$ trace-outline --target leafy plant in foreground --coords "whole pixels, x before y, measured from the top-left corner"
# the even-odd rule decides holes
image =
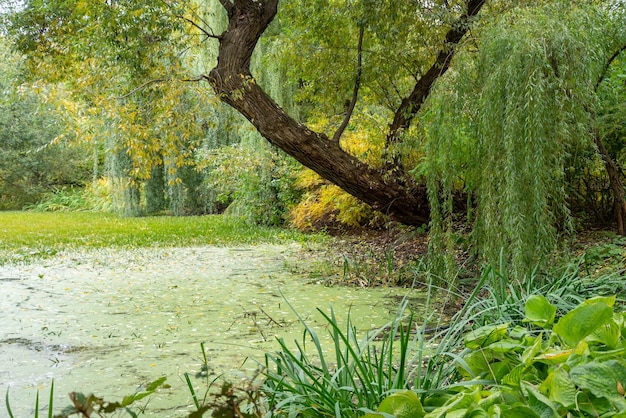
[[[448,416],[471,417],[626,417],[626,403],[624,387],[626,383],[626,313],[614,313],[615,297],[597,297],[585,300],[554,323],[557,310],[544,296],[530,296],[525,305],[527,327],[504,324],[488,325],[468,333],[464,340],[465,350],[455,363],[465,379],[447,390],[444,395],[431,393],[421,400],[407,392],[393,394],[383,401],[377,411],[365,416],[371,418],[392,414],[397,418],[432,418]]]
[[[53,416],[53,406],[54,384],[51,384],[47,418],[68,418],[74,416],[78,416],[87,418],[93,416],[105,417],[105,414],[109,414],[117,412],[125,412],[130,416],[135,418],[144,411],[145,407],[139,407],[139,412],[135,412],[131,407],[134,403],[151,395],[158,389],[165,386],[166,377],[162,377],[146,385],[144,389],[133,394],[123,397],[121,401],[115,402],[109,402],[93,394],[85,395],[83,393],[73,392],[69,394],[72,405],[68,406],[61,411],[61,413]],[[7,413],[10,418],[14,417],[9,401],[9,394],[7,390],[5,398]],[[39,414],[39,395],[37,394],[35,405],[34,417],[38,418]]]

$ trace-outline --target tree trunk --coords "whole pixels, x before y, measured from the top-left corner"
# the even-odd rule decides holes
[[[593,134],[595,143],[599,153],[604,162],[609,179],[609,183],[614,196],[614,208],[619,235],[626,235],[626,201],[624,187],[620,177],[618,168],[616,164],[610,156],[603,143],[599,131],[595,127]]]
[[[610,187],[613,192],[614,202],[614,209],[619,235],[626,235],[626,201],[624,187],[620,177],[618,167],[609,154],[604,145],[596,123],[596,116],[595,112],[591,111],[592,120],[594,125],[592,135],[599,153],[604,162],[609,178]],[[622,45],[621,47],[617,48],[611,56],[607,60],[605,64],[604,69],[599,76],[594,89],[596,92],[606,76],[612,63],[626,50],[626,45]]]
[[[219,38],[219,48],[218,63],[207,78],[221,99],[245,116],[268,141],[292,156],[298,161],[360,200],[400,222],[413,225],[421,225],[429,222],[430,210],[425,187],[418,185],[403,172],[385,172],[371,167],[342,150],[337,142],[328,138],[325,134],[314,132],[285,113],[256,83],[250,72],[250,58],[260,36],[275,16],[278,0],[268,0],[264,2],[249,0],[220,0],[228,13],[229,21],[228,29]]]
[[[425,186],[417,184],[413,178],[398,165],[387,165],[383,168],[374,168],[342,150],[338,141],[329,139],[325,134],[315,132],[286,114],[256,83],[250,72],[250,59],[259,38],[276,15],[279,0],[220,0],[228,15],[229,22],[228,29],[219,36],[219,52],[217,66],[206,77],[219,97],[246,117],[268,141],[323,177],[352,195],[395,220],[410,225],[420,225],[430,222],[430,209]],[[424,81],[418,81],[414,92],[402,102],[397,114],[402,114],[390,125],[390,137],[396,137],[400,129],[406,128],[428,94],[433,83],[448,67],[456,44],[467,31],[468,20],[480,10],[485,0],[469,0],[467,12],[461,17],[461,21],[447,33],[445,44]]]

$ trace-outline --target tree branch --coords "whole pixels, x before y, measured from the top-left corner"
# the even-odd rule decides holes
[[[364,26],[360,26],[359,37],[357,49],[357,67],[354,88],[352,98],[347,110],[343,121],[333,136],[332,141],[338,143],[343,133],[348,125],[354,110],[358,98],[358,94],[361,82],[362,64],[362,49],[364,33]]]
[[[228,27],[219,43],[217,64],[208,75],[207,79],[220,99],[235,109],[249,121],[268,141],[323,177],[374,208],[403,223],[417,225],[427,224],[431,215],[425,187],[416,184],[408,174],[400,172],[390,174],[379,168],[375,168],[346,152],[322,133],[315,132],[288,114],[257,84],[250,71],[251,56],[261,36],[277,13],[278,0],[235,0],[231,9]]]
[[[177,17],[184,20],[199,30],[208,38],[218,39],[218,40],[222,39],[223,35],[216,35],[213,33],[209,32],[194,21],[193,20],[181,15],[176,15],[176,17]]]
[[[603,70],[594,87],[594,91],[598,91],[597,90],[604,79],[605,79],[608,72],[609,68],[612,63],[622,52],[626,51],[626,45],[623,45],[612,54],[605,64],[605,66]]]
[[[434,62],[428,70],[416,83],[413,90],[410,95],[404,98],[395,113],[393,122],[390,124],[385,146],[388,147],[399,139],[401,132],[407,129],[415,116],[428,96],[436,80],[444,74],[449,68],[453,57],[456,51],[458,44],[469,29],[469,24],[472,17],[476,16],[487,0],[466,0],[467,10],[447,32],[445,38],[444,43],[437,56]]]
[[[171,80],[168,78],[162,78],[158,79],[155,79],[149,80],[143,83],[126,94],[125,94],[121,96],[113,97],[116,99],[121,100],[130,96],[142,89],[151,84],[165,82]]]

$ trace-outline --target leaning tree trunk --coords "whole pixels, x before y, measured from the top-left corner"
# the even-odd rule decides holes
[[[399,166],[376,169],[361,161],[344,151],[336,140],[332,140],[322,133],[315,132],[286,114],[281,107],[257,85],[250,71],[250,59],[259,39],[276,14],[279,0],[220,0],[228,15],[229,22],[227,30],[216,37],[219,41],[218,65],[206,77],[219,97],[246,117],[267,140],[306,166],[352,195],[395,220],[409,225],[421,225],[429,222],[430,210],[425,186],[418,184]],[[399,110],[404,116],[402,121],[393,124],[392,130],[394,138],[402,127],[406,127],[419,108],[436,77],[426,81],[428,87],[415,103],[409,107],[412,97],[405,100]],[[465,32],[468,17],[478,12],[485,0],[469,0],[468,12],[460,19]],[[453,45],[445,44],[446,61],[451,58]],[[458,35],[446,37],[447,41],[457,42],[461,39]],[[446,69],[439,68],[438,74],[442,74]],[[458,33],[458,26],[450,30]],[[434,66],[442,65],[437,61]]]

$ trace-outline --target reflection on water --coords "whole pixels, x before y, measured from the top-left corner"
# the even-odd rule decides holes
[[[264,246],[231,249],[212,247],[177,249],[112,250],[84,253],[64,254],[37,264],[0,267],[0,416],[5,414],[4,395],[9,387],[12,410],[17,417],[32,416],[36,391],[40,389],[40,403],[45,405],[52,378],[55,386],[55,412],[69,404],[68,393],[72,391],[93,392],[111,401],[135,392],[136,387],[165,375],[171,388],[160,390],[150,401],[150,409],[162,417],[181,416],[194,408],[182,374],[200,375],[202,365],[200,343],[204,342],[213,374],[226,373],[233,381],[257,369],[264,352],[277,349],[276,336],[284,337],[288,341],[301,338],[303,331],[283,298],[286,298],[311,325],[323,326],[322,318],[315,308],[327,309],[331,304],[339,318],[345,318],[349,309],[357,328],[364,330],[385,324],[394,308],[389,297],[403,292],[399,291],[327,287],[311,283],[285,268],[285,260],[291,258],[298,247]],[[326,336],[325,330],[318,330],[321,340]]]

